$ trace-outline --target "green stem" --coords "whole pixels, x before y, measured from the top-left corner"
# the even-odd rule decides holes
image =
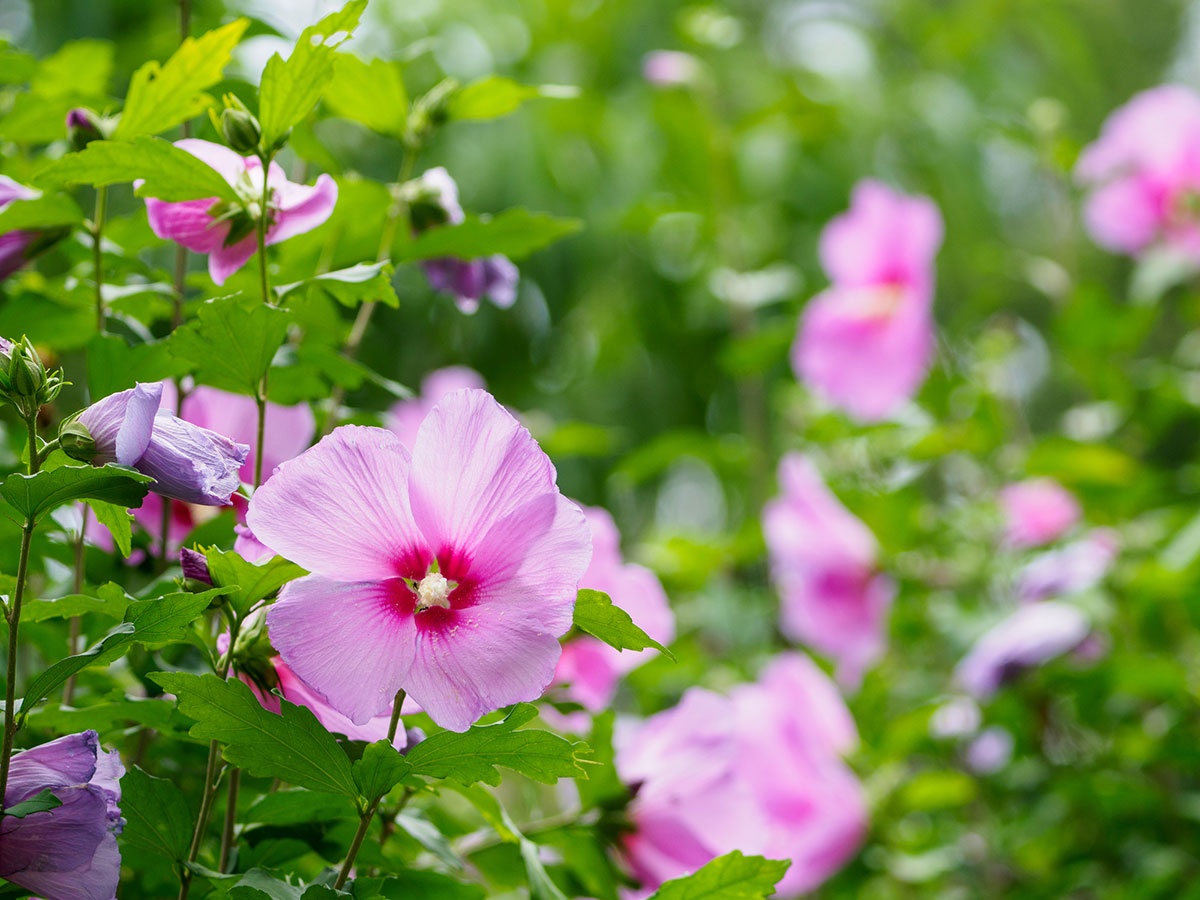
[[[0,813],[3,809],[11,761],[13,743],[16,731],[15,714],[15,694],[19,627],[22,604],[28,575],[28,563],[35,522],[27,518],[23,528],[16,580],[12,604],[5,612],[9,627],[9,634],[4,719],[3,744],[0,750]],[[40,456],[37,446],[37,434],[36,421],[38,409],[34,409],[26,417],[29,450],[28,475],[36,474],[40,466]]]
[[[103,280],[102,235],[106,211],[107,191],[107,186],[101,186],[96,189],[95,211],[92,230],[93,242],[93,273],[95,285],[95,298],[97,330],[101,334],[105,333],[106,311],[102,292]]]
[[[343,865],[333,886],[335,890],[340,890],[347,881],[355,859],[360,849],[372,819],[384,795],[379,795],[372,800],[367,809],[361,816],[359,826],[356,832]],[[400,721],[403,703],[406,697],[405,689],[401,689],[395,696],[392,714],[389,726],[387,739],[389,743],[394,742]],[[411,793],[406,791],[405,802]]]
[[[262,386],[256,396],[257,414],[257,425],[254,473],[254,486],[256,490],[262,484],[263,451],[264,447],[266,400],[266,378],[264,377]]]
[[[268,205],[270,193],[268,182],[270,159],[264,155],[262,159],[263,181],[263,188],[261,204],[261,212],[256,229],[259,264],[261,297],[265,305],[274,306],[270,286],[267,266],[266,247],[266,234],[268,218]],[[262,483],[262,472],[268,373],[264,375],[255,399],[257,407],[257,424],[254,487],[257,488]]]
[[[234,767],[230,773],[228,785],[228,798],[222,834],[218,871],[223,872],[227,871],[232,849],[234,844],[234,831],[236,823],[237,803],[240,784],[240,769]]]

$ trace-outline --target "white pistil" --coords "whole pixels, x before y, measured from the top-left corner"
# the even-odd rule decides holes
[[[416,608],[418,612],[423,611],[435,606],[450,609],[449,597],[453,586],[444,576],[437,572],[430,572],[422,579],[417,588],[417,601]]]

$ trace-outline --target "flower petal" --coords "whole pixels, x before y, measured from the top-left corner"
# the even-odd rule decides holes
[[[96,444],[95,464],[100,465],[114,461],[127,466],[135,465],[145,452],[152,438],[156,413],[159,407],[162,387],[159,383],[138,384],[133,388],[103,398],[84,410],[78,419],[88,430]]]
[[[168,202],[153,198],[147,198],[146,203],[148,222],[155,235],[161,238],[171,240],[197,253],[212,254],[222,247],[230,229],[229,221],[217,222],[209,211],[219,198],[213,198],[179,202]]]
[[[338,581],[312,574],[288,583],[266,616],[272,645],[279,651],[282,661],[331,707],[359,726],[391,709],[396,692],[407,685],[403,678],[413,659],[415,639],[411,604],[396,603],[399,591],[411,593],[401,579],[375,582]]]
[[[283,463],[253,497],[246,520],[257,539],[275,552],[313,572],[342,581],[360,581],[398,576],[423,577],[429,561],[429,551],[414,523],[409,504],[409,453],[397,437],[385,429],[343,425],[297,458]]]
[[[321,174],[313,186],[293,183],[284,179],[281,184],[272,179],[272,186],[275,191],[279,209],[276,219],[269,229],[266,238],[268,244],[274,244],[315,229],[328,220],[336,204],[338,195],[337,185],[329,174]]]
[[[223,285],[226,280],[246,263],[256,253],[256,239],[254,235],[249,235],[231,246],[221,245],[210,252],[208,263],[210,276],[216,285]]]
[[[157,413],[154,422],[154,430],[148,447],[137,463],[138,470],[157,479],[151,489],[162,496],[203,505],[229,505],[230,497],[240,484],[238,473],[249,452],[248,446],[180,419],[167,411]]]

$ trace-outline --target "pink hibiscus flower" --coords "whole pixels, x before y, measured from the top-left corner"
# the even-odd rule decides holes
[[[656,715],[636,727],[618,729],[616,765],[622,780],[637,790],[628,812],[635,831],[624,840],[623,851],[645,895],[663,882],[692,872],[717,856],[736,850],[793,861],[778,890],[784,897],[814,889],[844,865],[862,843],[866,828],[866,807],[860,784],[840,756],[858,744],[855,725],[835,686],[806,656],[785,653],[768,666],[757,684],[739,686],[728,698],[700,688],[689,689],[678,706]]]
[[[1200,260],[1200,219],[1195,201],[1200,194],[1200,97],[1192,89],[1179,85],[1163,85],[1140,93],[1109,116],[1098,139],[1082,152],[1074,172],[1079,181],[1092,189],[1084,206],[1084,222],[1097,244],[1120,253],[1135,254],[1160,241]]]
[[[934,328],[931,311],[935,275],[933,261],[942,240],[943,224],[936,206],[928,198],[903,195],[875,180],[865,180],[855,187],[850,210],[831,221],[820,238],[821,261],[833,284],[811,300],[805,308],[791,356],[794,373],[826,401],[864,422],[883,420],[915,393],[926,377],[934,347]]]
[[[462,731],[484,713],[511,703],[536,699],[551,681],[561,651],[558,639],[571,627],[576,587],[591,558],[588,527],[581,511],[559,493],[553,465],[525,429],[485,391],[467,390],[445,396],[423,421],[411,453],[396,436],[385,429],[343,425],[298,458],[283,464],[251,500],[247,521],[261,543],[314,573],[289,583],[267,615],[271,640],[289,668],[355,724],[362,724],[386,710],[402,687],[443,727]]]
[[[619,546],[619,534],[610,514],[605,509],[592,507],[584,509],[592,534],[592,560],[580,582],[580,586],[606,592],[616,605],[628,612],[636,625],[659,643],[668,644],[674,637],[674,617],[661,584],[655,574],[643,566],[623,562]],[[611,702],[620,678],[646,661],[655,651],[619,651],[593,637],[582,636],[565,645],[556,673],[556,681],[568,683],[567,696],[594,713],[605,709]]]
[[[876,538],[832,494],[809,459],[795,452],[783,458],[778,473],[783,494],[764,506],[763,525],[773,577],[782,597],[782,628],[787,635],[837,659],[838,679],[844,686],[857,686],[864,671],[882,655],[886,642],[886,621],[896,589],[891,579],[878,571]]]
[[[227,147],[199,139],[183,139],[174,144],[195,156],[214,169],[234,187],[243,201],[242,208],[229,208],[217,198],[172,203],[152,198],[145,200],[150,227],[158,237],[172,240],[197,253],[208,254],[209,274],[218,286],[246,263],[257,251],[253,223],[257,217],[263,189],[261,161],[255,157],[243,157]],[[320,175],[313,187],[287,181],[281,167],[272,162],[267,178],[270,193],[266,244],[278,243],[316,228],[329,218],[337,201],[337,185],[328,174]]]
[[[421,424],[428,413],[446,394],[463,389],[484,389],[486,385],[483,377],[472,369],[462,366],[453,366],[436,370],[426,375],[422,381],[420,395],[394,403],[387,413],[386,424],[401,440],[408,447],[412,447]]]
[[[1073,495],[1054,480],[1047,478],[1034,478],[1006,486],[1000,492],[1000,501],[1005,520],[1005,539],[1012,547],[1025,548],[1043,545],[1062,536],[1078,522],[1082,511]]]

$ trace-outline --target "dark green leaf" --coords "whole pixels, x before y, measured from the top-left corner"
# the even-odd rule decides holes
[[[530,891],[531,900],[565,900],[563,893],[548,875],[541,861],[538,846],[522,834],[518,827],[493,794],[478,785],[455,789],[472,803],[503,841],[517,845],[525,868]]]
[[[444,864],[454,870],[462,870],[464,866],[463,861],[454,850],[447,838],[435,824],[417,813],[410,811],[405,811],[394,817],[393,821],[396,826],[415,840],[426,850],[434,855]]]
[[[235,552],[210,548],[205,553],[213,586],[232,589],[226,594],[227,601],[239,616],[244,615],[258,602],[274,594],[287,582],[307,574],[304,569],[277,556],[264,563],[256,565],[247,561]]]
[[[353,763],[353,775],[363,797],[370,801],[383,796],[411,772],[412,767],[401,753],[385,739],[370,744],[366,747],[361,758]]]
[[[129,507],[137,507],[148,492],[148,486],[154,479],[129,468],[112,464],[101,467],[83,466],[64,466],[30,476],[19,473],[10,474],[0,487],[0,493],[20,515],[36,521],[47,512],[60,505],[79,499],[94,499]]]
[[[167,643],[186,639],[188,626],[207,609],[213,597],[221,592],[215,589],[201,594],[175,593],[152,599],[136,601],[127,609],[126,620],[87,651],[58,661],[38,675],[27,688],[19,710],[22,719],[27,716],[34,705],[47,696],[70,677],[90,665],[110,663],[117,658],[134,642],[152,645]]]
[[[389,875],[378,888],[378,894],[368,896],[380,896],[389,900],[483,900],[488,895],[481,885],[461,882],[449,876],[427,870],[403,869]]]
[[[85,503],[90,507],[98,522],[105,527],[113,539],[115,545],[123,557],[128,558],[132,550],[132,515],[126,507],[97,500],[86,500]]]
[[[258,298],[244,298],[236,295],[208,301],[198,308],[196,319],[175,331],[169,339],[170,353],[192,365],[198,380],[216,387],[254,396],[287,332],[288,317],[285,312],[265,305]]]
[[[7,807],[3,811],[3,816],[21,819],[33,813],[49,811],[62,806],[62,801],[47,787],[33,797]]]
[[[57,599],[41,599],[29,600],[23,604],[21,620],[23,624],[55,618],[69,618],[90,613],[99,613],[117,620],[123,620],[129,605],[133,600],[119,585],[110,582],[97,588],[95,597],[79,594],[70,595]]]
[[[652,900],[761,900],[774,894],[776,885],[783,877],[790,865],[789,861],[770,860],[759,856],[745,856],[737,850],[712,861],[691,875],[666,882],[652,896]]]
[[[639,651],[651,647],[674,659],[669,650],[651,638],[633,622],[628,613],[615,605],[606,593],[588,589],[579,589],[574,612],[574,623],[576,627],[619,650]]]
[[[172,356],[165,341],[146,343],[130,344],[118,335],[98,334],[87,343],[87,369],[89,393],[92,402],[133,386],[137,383],[148,383],[183,374],[187,366]]]
[[[217,172],[198,158],[162,139],[142,136],[132,141],[94,141],[81,151],[69,154],[50,164],[37,175],[37,182],[45,184],[87,184],[98,186],[144,179],[144,183],[135,192],[138,197],[154,197],[173,202],[215,197],[235,203],[240,202],[232,186]]]
[[[274,714],[264,709],[247,686],[238,680],[224,681],[211,674],[199,676],[182,673],[155,672],[149,676],[167,691],[178,696],[180,710],[196,721],[190,732],[195,737],[222,741],[224,759],[253,775],[280,778],[285,781],[315,790],[341,794],[355,799],[359,796],[349,760],[336,740],[308,709],[283,701],[281,714]]]
[[[278,879],[262,868],[250,869],[230,890],[227,896],[232,900],[301,900],[303,888]]]
[[[272,147],[285,137],[289,129],[306,116],[321,98],[334,73],[335,51],[353,32],[366,5],[366,0],[351,0],[343,8],[304,30],[286,61],[277,53],[269,59],[262,75],[259,92],[259,117],[265,146]]]
[[[491,218],[470,216],[461,224],[428,229],[411,241],[405,243],[398,248],[401,257],[410,261],[444,257],[472,259],[500,253],[514,260],[518,260],[580,229],[583,225],[579,220],[560,218],[519,208],[512,208]]]
[[[377,58],[368,63],[349,53],[335,54],[333,78],[325,95],[326,104],[335,116],[356,121],[378,132],[398,138],[404,136],[408,109],[408,98],[398,65]]]
[[[136,766],[130,766],[121,780],[121,811],[127,822],[121,837],[122,847],[161,855],[173,860],[185,860],[193,831],[192,817],[184,798],[178,787],[168,780],[151,776]]]
[[[540,86],[524,85],[508,78],[492,75],[471,83],[452,94],[447,104],[447,114],[451,119],[468,120],[491,119],[507,115],[517,109],[527,100],[540,97],[548,97],[564,99],[578,96],[578,89],[569,86],[551,85]]]
[[[585,765],[588,749],[584,743],[572,743],[553,733],[539,729],[515,730],[537,716],[536,708],[530,704],[518,704],[502,722],[486,726],[473,726],[465,733],[446,731],[432,735],[409,752],[406,758],[415,774],[438,778],[450,778],[466,786],[479,781],[498,786],[501,778],[496,766],[504,766],[545,784],[553,784],[561,777],[586,777]]]
[[[335,820],[357,818],[352,806],[347,803],[344,796],[301,789],[292,789],[273,792],[260,797],[242,817],[242,821],[247,824],[286,825]]]
[[[196,38],[187,37],[166,63],[161,65],[156,61],[147,62],[136,71],[130,83],[120,121],[114,135],[115,139],[129,139],[139,135],[161,133],[199,114],[211,101],[201,93],[218,82],[233,50],[249,23],[247,19],[238,19]]]

